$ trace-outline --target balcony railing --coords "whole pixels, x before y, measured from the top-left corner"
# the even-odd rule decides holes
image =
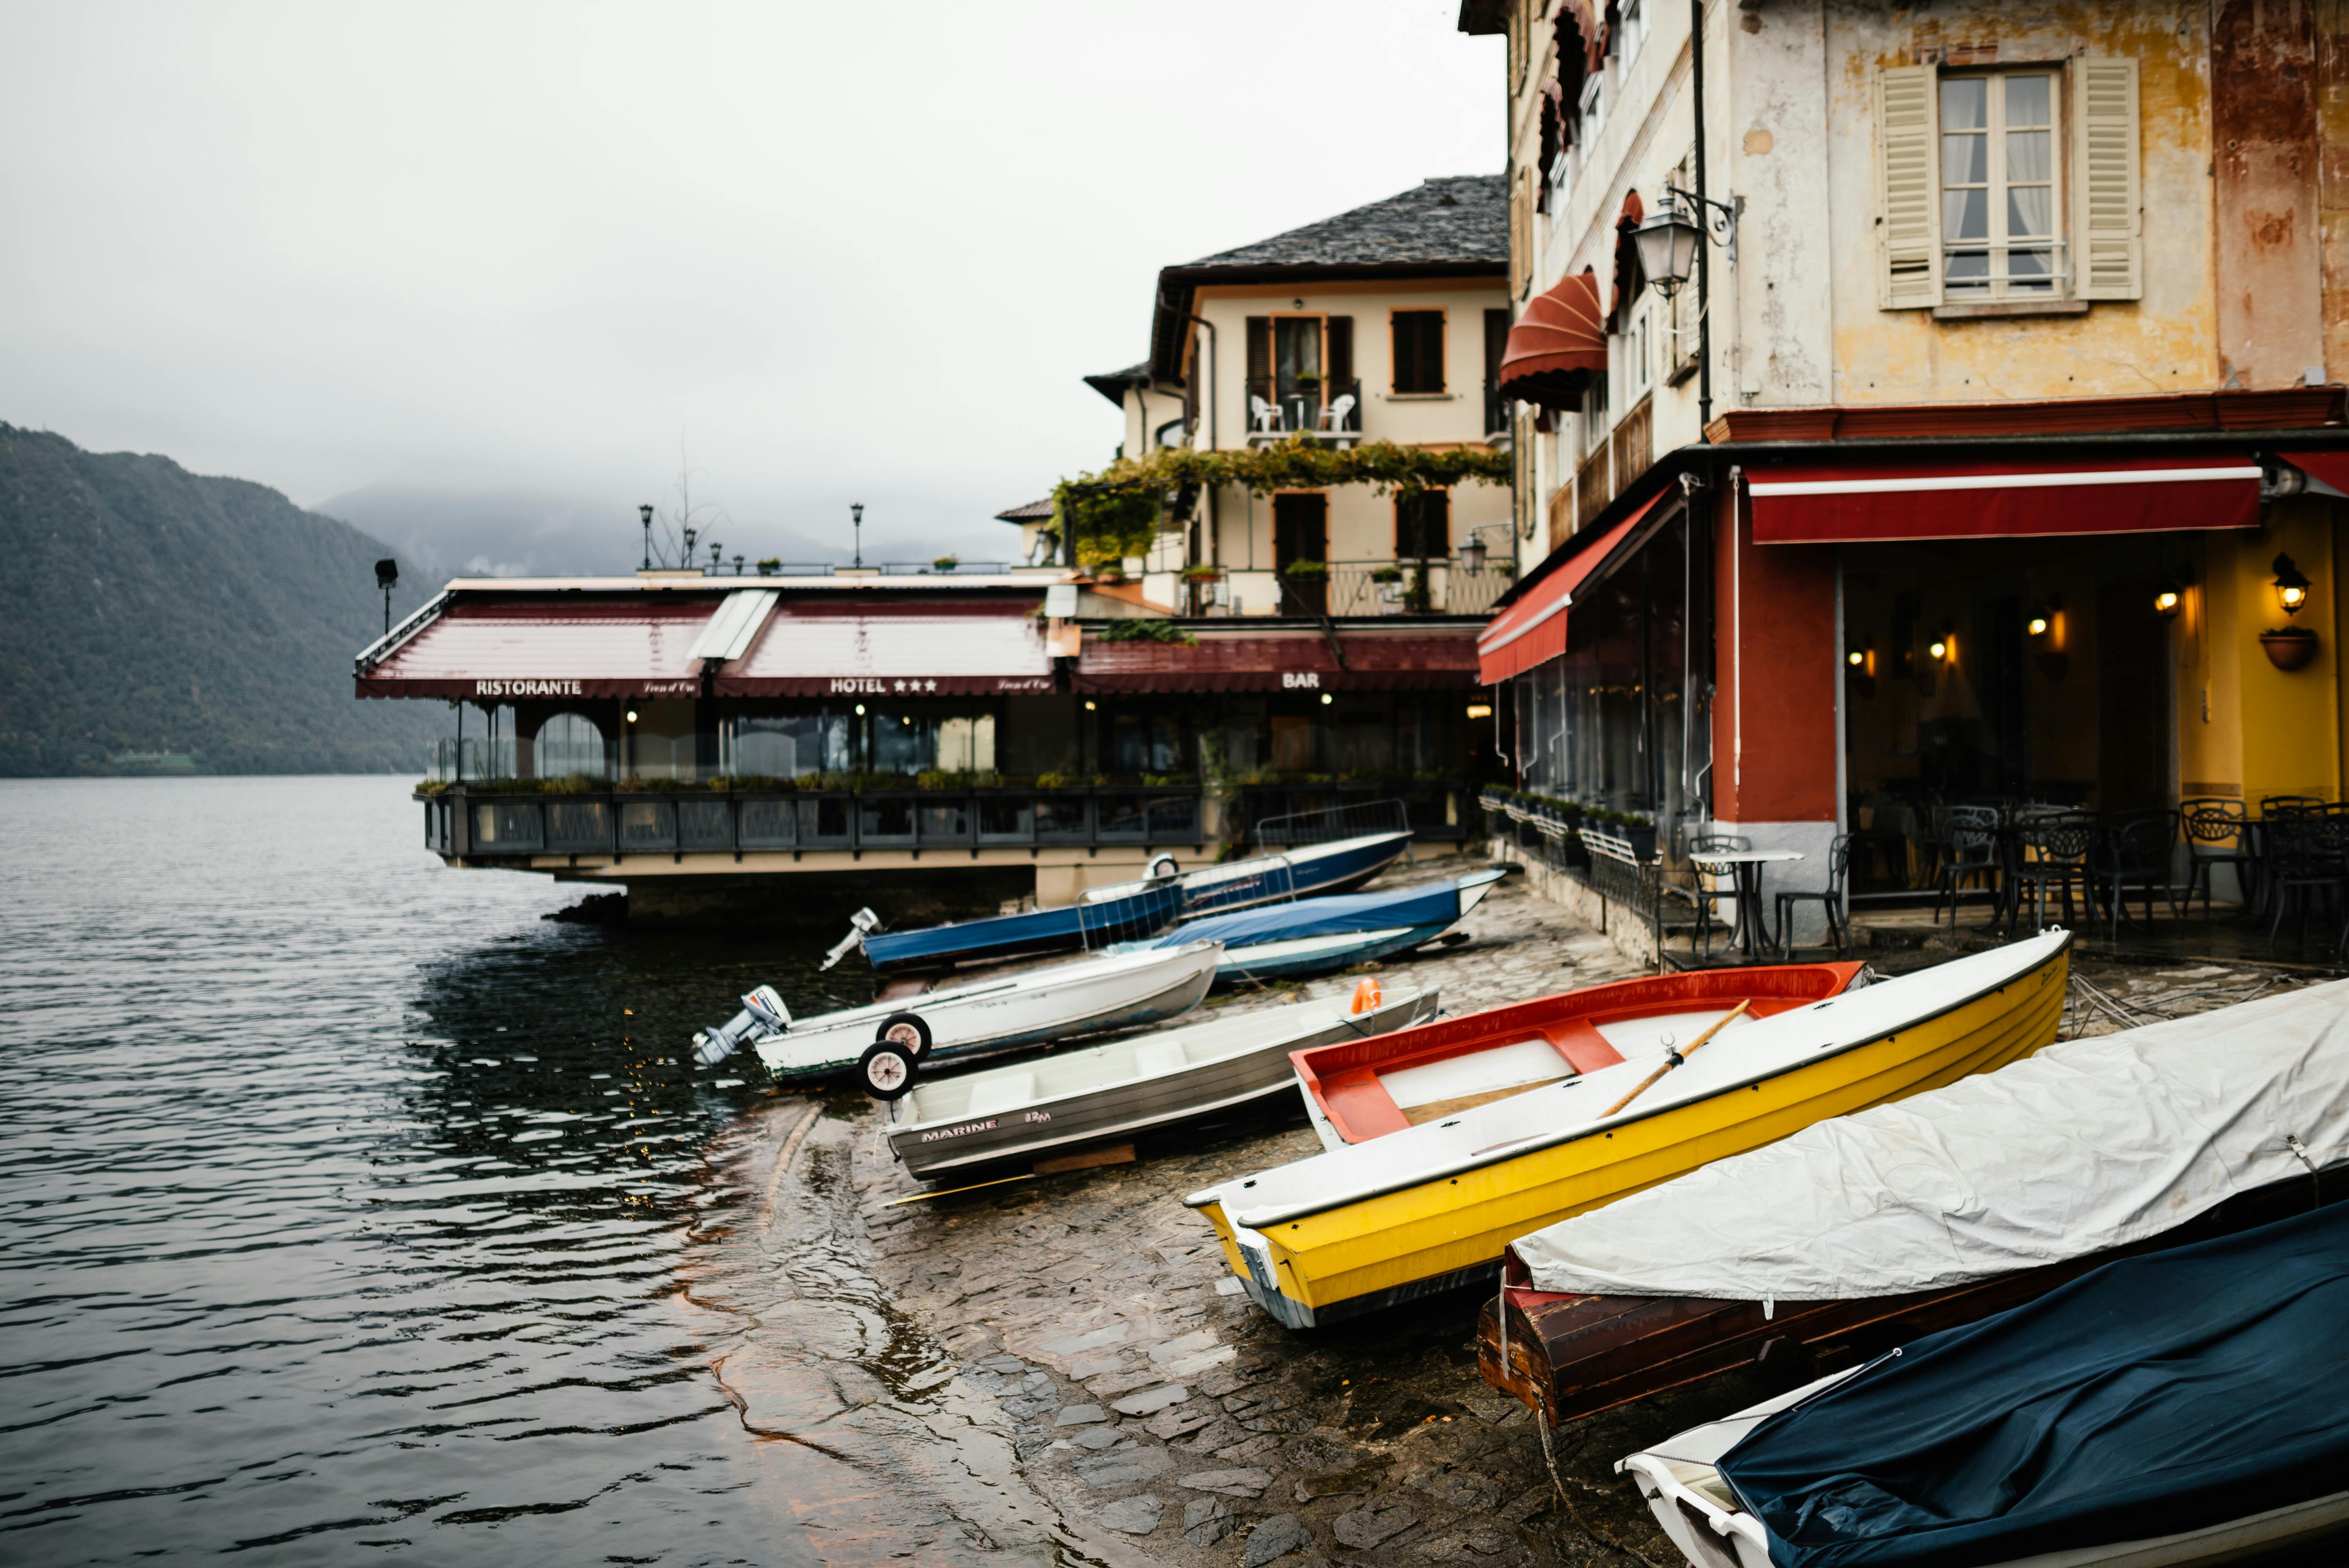
[[[543,794],[501,789],[494,782],[424,795],[427,848],[447,858],[477,861],[557,855],[732,854],[777,851],[1075,847],[1204,845],[1201,792],[1196,786],[1121,786],[949,790],[666,791]]]
[[[1248,411],[1247,437],[1251,444],[1276,441],[1299,434],[1338,441],[1360,440],[1362,428],[1360,379],[1331,380],[1303,387],[1285,385],[1269,377],[1246,377]]]
[[[1506,558],[1488,558],[1477,571],[1470,570],[1456,558],[1330,562],[1326,575],[1281,575],[1282,610],[1286,614],[1360,617],[1428,615],[1470,616],[1485,614],[1515,580],[1515,562]]]

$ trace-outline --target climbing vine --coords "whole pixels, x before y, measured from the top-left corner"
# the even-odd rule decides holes
[[[1079,564],[1095,566],[1145,553],[1155,532],[1167,492],[1237,483],[1261,496],[1278,490],[1371,485],[1377,493],[1408,496],[1472,481],[1507,486],[1515,477],[1511,454],[1482,447],[1430,449],[1376,440],[1344,449],[1299,437],[1243,450],[1160,448],[1139,459],[1121,459],[1098,472],[1062,481],[1054,491],[1053,526],[1073,547]]]

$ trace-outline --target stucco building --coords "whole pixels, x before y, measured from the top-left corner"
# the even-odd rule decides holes
[[[1528,789],[1656,814],[1668,843],[1711,826],[1807,856],[1782,885],[1818,885],[1834,836],[1858,835],[1856,885],[1893,890],[1920,872],[1935,810],[1959,799],[2038,801],[2117,814],[2197,800],[2342,795],[2344,732],[2336,573],[2345,464],[2341,388],[2349,308],[2339,170],[2349,98],[2341,6],[2301,4],[1864,5],[1842,1],[1466,0],[1462,28],[1506,34],[1513,330],[1501,374],[1521,452],[1516,522],[1535,564],[1485,636],[1485,676],[1505,687],[1514,765]],[[1702,199],[1704,268],[1671,290],[1644,274],[1638,232]]]

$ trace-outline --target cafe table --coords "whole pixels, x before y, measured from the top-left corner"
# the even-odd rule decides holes
[[[1763,919],[1760,883],[1762,867],[1805,860],[1803,852],[1785,850],[1745,850],[1742,851],[1710,851],[1690,856],[1692,864],[1716,874],[1726,867],[1733,877],[1737,942],[1749,961],[1758,963],[1762,958]]]

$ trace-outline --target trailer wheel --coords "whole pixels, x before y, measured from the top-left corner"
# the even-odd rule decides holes
[[[884,1041],[868,1047],[861,1057],[858,1071],[861,1085],[870,1096],[885,1102],[894,1102],[910,1091],[916,1083],[916,1070],[913,1058],[898,1044]]]
[[[921,1017],[911,1012],[899,1012],[890,1016],[882,1022],[876,1033],[876,1042],[895,1044],[905,1050],[910,1059],[919,1059],[926,1056],[932,1046],[931,1029]]]

